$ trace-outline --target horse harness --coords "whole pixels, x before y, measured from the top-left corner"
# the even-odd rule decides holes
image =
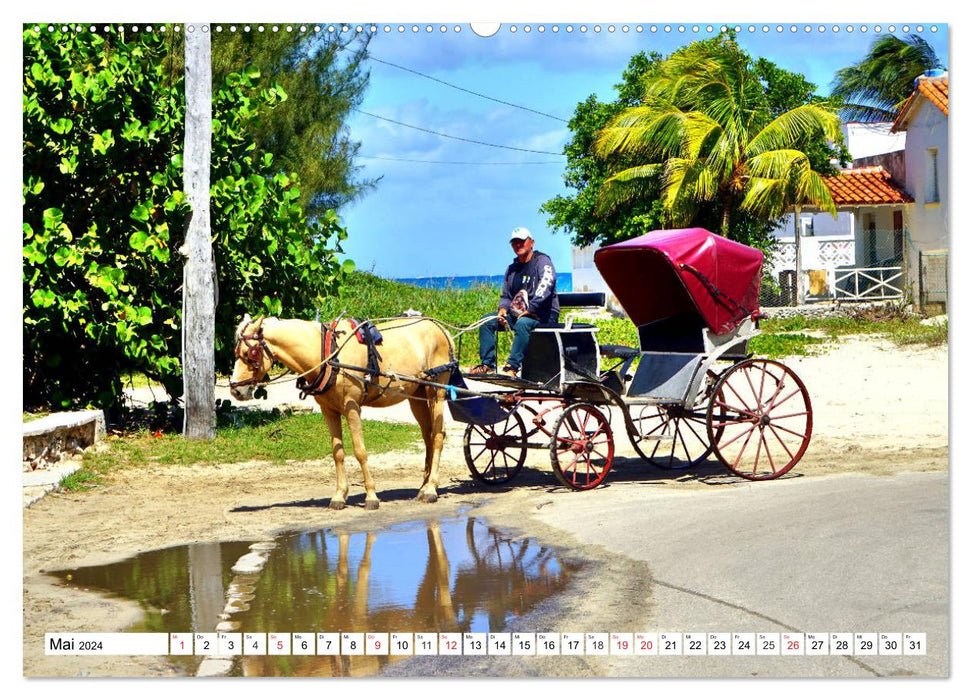
[[[259,374],[262,369],[264,352],[268,356],[272,363],[276,361],[274,356],[263,336],[262,324],[251,334],[241,334],[236,344],[235,353],[253,372],[253,376],[249,379],[238,382],[230,381],[230,388],[234,390],[239,387],[260,383]],[[245,354],[240,358],[240,345],[246,345]]]
[[[321,367],[316,377],[310,382],[304,377],[298,378],[296,384],[302,400],[309,395],[315,396],[325,393],[335,384],[339,370],[348,369],[364,371],[364,395],[366,396],[374,377],[382,376],[380,365],[382,358],[376,347],[382,340],[381,334],[372,322],[360,322],[350,319],[351,329],[355,334],[359,343],[367,346],[367,368],[360,368],[344,365],[338,362],[336,352],[332,353],[331,349],[334,339],[344,332],[336,329],[338,319],[328,324],[321,324]],[[379,396],[383,395],[388,386],[384,386]]]

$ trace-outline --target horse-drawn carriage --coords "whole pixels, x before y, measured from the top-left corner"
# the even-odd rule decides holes
[[[573,322],[573,313],[561,324],[540,325],[532,332],[519,377],[477,374],[473,379],[490,383],[489,389],[470,388],[459,370],[453,339],[443,323],[427,317],[399,317],[360,324],[342,317],[329,323],[245,317],[237,329],[231,391],[236,400],[247,401],[277,360],[297,376],[301,396],[313,395],[328,425],[338,482],[329,507],[343,508],[348,492],[341,424],[345,418],[364,477],[367,509],[380,505],[362,437],[361,407],[384,407],[407,400],[421,430],[426,449],[424,480],[417,498],[430,503],[437,499],[438,467],[444,439],[444,406],[447,401],[454,418],[468,424],[464,437],[465,459],[474,477],[487,485],[509,482],[522,469],[529,448],[546,449],[558,479],[571,489],[586,490],[601,484],[611,468],[616,447],[609,414],[618,409],[635,452],[662,469],[700,465],[711,453],[733,473],[750,480],[774,479],[790,470],[804,454],[812,433],[812,411],[806,387],[791,369],[778,362],[749,356],[748,341],[757,334],[758,302],[763,253],[697,228],[657,232],[597,250],[594,263],[638,330],[638,348],[599,344],[594,324]],[[604,294],[561,294],[561,306],[604,306]],[[369,327],[384,339],[378,343]]]
[[[449,405],[454,418],[468,424],[464,436],[465,459],[474,478],[489,485],[510,482],[523,467],[528,449],[548,449],[554,473],[563,484],[578,491],[593,488],[604,481],[614,461],[615,441],[610,422],[612,408],[622,416],[631,445],[642,458],[661,468],[696,467],[712,454],[730,471],[748,480],[772,479],[788,472],[805,453],[812,433],[812,409],[807,389],[795,373],[782,363],[750,356],[747,343],[757,334],[758,303],[763,253],[698,228],[657,232],[597,250],[594,260],[598,270],[637,329],[639,348],[598,344],[595,325],[572,322],[573,313],[563,323],[542,325],[533,331],[519,377],[491,375],[473,377],[496,387],[488,392],[470,391],[457,370],[448,383],[461,389],[451,394]],[[604,306],[604,294],[560,294],[561,307]]]

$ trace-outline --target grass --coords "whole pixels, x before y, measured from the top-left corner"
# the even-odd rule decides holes
[[[63,480],[60,486],[70,491],[85,490],[104,481],[104,477],[117,470],[139,468],[147,465],[185,466],[256,461],[278,462],[316,460],[331,454],[329,433],[320,414],[302,413],[298,414],[245,411],[233,411],[233,419],[217,429],[216,439],[209,441],[184,440],[180,435],[142,429],[131,433],[108,437],[104,449],[85,452],[81,469]],[[370,455],[397,449],[422,450],[423,446],[418,425],[396,424],[377,421],[364,421],[364,440]],[[348,455],[352,454],[350,437],[345,428],[344,441]]]
[[[343,313],[360,319],[377,319],[394,317],[409,309],[417,310],[450,326],[453,337],[457,336],[456,328],[464,328],[478,321],[481,317],[497,311],[500,291],[498,287],[479,285],[466,289],[448,287],[443,289],[431,289],[380,278],[366,272],[353,272],[338,295],[327,299],[320,311],[320,319],[332,319]],[[478,364],[478,334],[474,331],[464,335],[459,345],[460,362],[464,365]]]
[[[795,333],[804,331],[821,332],[833,340],[846,335],[877,335],[885,337],[898,345],[924,344],[932,347],[948,343],[948,322],[938,325],[923,325],[919,317],[907,313],[893,306],[883,308],[850,310],[840,317],[811,319],[800,315],[784,319],[769,319],[762,322],[760,326],[763,333],[772,334]]]

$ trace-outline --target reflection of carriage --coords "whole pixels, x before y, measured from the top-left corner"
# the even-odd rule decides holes
[[[533,332],[519,379],[494,374],[474,377],[498,388],[492,392],[453,396],[450,406],[455,419],[468,423],[464,443],[466,461],[474,477],[490,485],[508,482],[521,470],[529,448],[549,449],[553,470],[563,484],[578,491],[593,488],[604,480],[614,459],[614,439],[609,420],[610,407],[618,408],[635,451],[649,462],[664,469],[697,466],[713,453],[727,469],[749,480],[773,479],[789,471],[802,458],[811,438],[812,413],[808,391],[793,371],[779,362],[750,357],[747,342],[757,334],[758,302],[763,257],[760,251],[696,228],[657,232],[597,250],[594,263],[638,330],[639,349],[598,344],[595,325],[572,323],[542,325]],[[590,305],[590,295],[561,295],[561,306]],[[462,377],[455,373],[450,384],[465,387]]]

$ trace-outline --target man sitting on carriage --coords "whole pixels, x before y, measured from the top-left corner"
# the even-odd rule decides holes
[[[490,319],[479,327],[479,344],[480,364],[470,370],[471,375],[495,374],[497,365],[497,333],[500,328],[510,328],[514,334],[509,355],[501,371],[506,375],[515,377],[520,370],[531,332],[541,323],[556,323],[559,316],[559,305],[556,289],[556,274],[551,259],[546,254],[534,249],[534,240],[529,230],[519,226],[510,234],[510,243],[517,257],[506,270],[497,314],[484,317]]]

